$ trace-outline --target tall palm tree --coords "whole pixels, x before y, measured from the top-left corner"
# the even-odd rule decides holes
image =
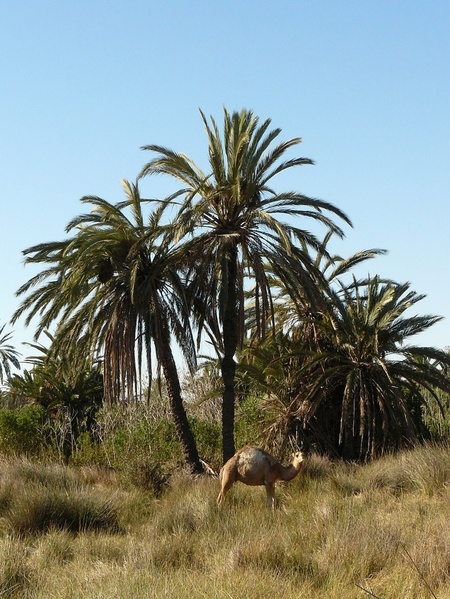
[[[255,334],[255,318],[253,304],[249,303],[246,308],[246,325],[248,332],[247,342],[239,354],[239,374],[256,395],[261,397],[262,406],[265,416],[265,424],[261,429],[261,435],[265,443],[276,454],[283,455],[290,439],[295,437],[297,444],[305,436],[298,417],[310,384],[323,372],[325,366],[321,364],[306,371],[300,377],[300,372],[311,356],[327,350],[331,347],[331,342],[324,329],[323,323],[329,312],[333,313],[334,307],[330,297],[334,285],[340,285],[341,277],[347,276],[357,266],[386,252],[381,249],[371,249],[360,251],[348,257],[332,254],[328,248],[333,234],[330,230],[325,236],[315,254],[311,254],[311,259],[321,276],[317,281],[317,287],[324,295],[320,306],[312,306],[308,298],[299,293],[294,297],[288,294],[279,280],[273,276],[272,287],[279,290],[275,300],[276,334],[270,338],[260,341]]]
[[[284,159],[286,152],[300,143],[300,137],[273,145],[281,129],[270,130],[270,118],[262,122],[249,110],[231,113],[224,109],[223,137],[213,118],[209,122],[201,111],[208,139],[209,170],[205,173],[190,158],[162,146],[152,145],[143,147],[157,155],[142,168],[141,176],[163,173],[176,179],[184,185],[167,200],[182,198],[183,204],[177,221],[179,237],[192,236],[188,252],[195,274],[199,303],[207,311],[200,318],[200,327],[209,319],[213,329],[221,328],[221,369],[223,384],[222,417],[224,462],[235,452],[234,431],[236,351],[243,341],[245,275],[251,272],[255,279],[254,295],[260,335],[274,322],[264,320],[271,310],[272,290],[266,272],[267,263],[291,292],[295,294],[300,286],[313,302],[316,297],[314,279],[310,276],[314,268],[303,246],[319,246],[314,235],[300,227],[304,220],[318,222],[340,236],[344,234],[331,217],[336,216],[351,225],[348,217],[332,204],[294,192],[277,193],[270,187],[275,176],[296,166],[313,164],[309,158]]]
[[[20,369],[19,358],[20,354],[9,342],[13,333],[3,333],[6,325],[0,326],[0,383],[3,384],[5,376],[7,379],[11,374],[11,366]]]
[[[27,325],[36,314],[40,316],[36,336],[57,322],[53,350],[65,353],[76,351],[92,355],[103,351],[105,391],[106,402],[122,399],[132,400],[137,393],[142,367],[152,374],[152,342],[155,349],[157,365],[163,372],[176,429],[188,464],[195,473],[203,470],[181,396],[181,388],[171,344],[172,334],[180,344],[188,363],[192,366],[195,361],[195,350],[185,306],[183,281],[179,273],[180,260],[183,254],[172,241],[170,226],[161,224],[165,206],[158,204],[145,223],[138,185],[123,181],[126,201],[113,205],[99,197],[87,196],[80,201],[92,205],[91,212],[74,218],[67,227],[67,233],[75,232],[67,241],[42,244],[25,250],[26,262],[50,264],[48,268],[30,280],[17,291],[19,295],[30,292],[13,318],[17,318],[24,312],[28,312]],[[131,212],[130,218],[126,214],[126,208]]]
[[[413,399],[423,405],[432,397],[439,403],[436,388],[450,393],[450,382],[441,369],[433,366],[433,362],[450,365],[449,354],[434,348],[408,345],[409,338],[426,330],[441,318],[436,316],[408,316],[404,313],[424,297],[410,290],[408,284],[398,284],[375,277],[364,282],[357,282],[334,293],[334,313],[330,312],[322,324],[323,330],[329,341],[328,347],[311,354],[298,375],[305,376],[313,369],[317,373],[320,365],[320,374],[310,378],[310,384],[297,415],[306,426],[319,422],[331,413],[335,428],[334,446],[339,454],[348,459],[368,459],[389,449],[397,448],[416,439],[416,428],[408,400]]]

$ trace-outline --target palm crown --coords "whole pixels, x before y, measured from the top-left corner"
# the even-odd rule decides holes
[[[98,197],[90,196],[81,199],[93,207],[90,213],[78,216],[69,223],[67,230],[76,233],[65,242],[44,244],[25,250],[28,262],[46,262],[52,265],[19,289],[18,294],[28,292],[33,286],[41,285],[28,295],[16,313],[15,318],[25,311],[29,312],[27,322],[37,314],[41,315],[37,336],[57,319],[58,324],[52,351],[68,354],[75,351],[92,356],[103,350],[103,358],[106,402],[112,402],[124,398],[130,401],[139,393],[138,384],[142,377],[141,368],[145,366],[145,373],[152,374],[152,344],[154,345],[158,366],[163,370],[177,430],[189,464],[198,471],[202,470],[181,398],[181,389],[171,346],[171,335],[178,341],[189,364],[195,365],[195,350],[184,298],[184,288],[180,273],[179,262],[182,255],[172,240],[171,229],[161,223],[164,205],[158,205],[145,223],[142,211],[143,203],[137,186],[123,181],[127,201],[114,205]],[[131,218],[126,216],[125,209],[130,209]]]
[[[166,173],[184,185],[167,199],[171,201],[181,197],[183,201],[175,226],[178,238],[187,239],[186,251],[190,259],[199,326],[206,324],[222,338],[217,344],[223,351],[221,367],[224,386],[222,419],[224,443],[224,461],[234,453],[233,429],[235,392],[234,387],[235,367],[234,356],[242,340],[244,325],[244,306],[245,274],[251,272],[255,280],[254,294],[259,331],[263,334],[272,308],[272,291],[266,265],[276,274],[290,293],[298,293],[299,288],[313,300],[317,297],[315,279],[311,274],[314,269],[304,246],[320,246],[316,237],[296,224],[305,219],[318,221],[341,237],[343,233],[329,215],[336,216],[350,225],[348,217],[332,204],[294,192],[276,193],[270,185],[277,174],[296,166],[313,164],[309,158],[283,159],[286,152],[300,143],[300,137],[273,145],[281,129],[270,130],[270,119],[261,123],[252,111],[244,110],[230,114],[225,109],[222,136],[214,119],[209,120],[201,113],[208,139],[209,173],[204,173],[190,158],[162,146],[150,145],[143,148],[158,154],[143,167],[141,176]]]
[[[338,444],[342,453],[349,458],[368,458],[416,438],[416,430],[412,415],[410,401],[418,397],[423,406],[429,392],[437,399],[434,389],[439,388],[449,392],[449,381],[427,360],[418,363],[417,358],[427,358],[448,363],[449,356],[434,348],[409,345],[408,338],[426,330],[441,318],[436,316],[409,316],[405,313],[424,297],[409,289],[409,284],[398,284],[375,277],[362,282],[356,282],[333,295],[333,307],[322,324],[322,328],[329,342],[327,348],[312,354],[303,367],[303,375],[312,370],[316,374],[310,378],[311,384],[299,413],[304,422],[310,422],[319,411],[334,404],[339,430]]]

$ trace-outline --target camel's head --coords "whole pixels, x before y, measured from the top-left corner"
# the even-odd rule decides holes
[[[299,451],[296,452],[292,454],[292,463],[297,465],[301,464],[304,460],[304,456],[303,452]]]

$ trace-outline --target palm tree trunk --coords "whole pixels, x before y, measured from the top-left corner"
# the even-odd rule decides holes
[[[236,287],[237,281],[237,247],[231,248],[229,257],[227,261],[227,278],[226,301],[223,319],[223,332],[224,354],[221,365],[222,376],[224,387],[222,401],[222,425],[223,447],[223,460],[224,464],[235,452],[234,425],[235,417],[235,378],[236,364],[234,358],[238,343],[238,312]]]
[[[183,403],[178,373],[170,344],[170,337],[168,330],[167,323],[161,323],[161,347],[157,348],[158,357],[163,369],[168,395],[171,410],[177,435],[181,444],[186,463],[190,468],[192,473],[199,474],[204,472],[203,466],[200,460],[194,436],[191,429]]]
[[[234,382],[236,365],[233,358],[225,354],[221,366],[222,376],[224,387],[222,402],[222,425],[223,447],[223,463],[233,456],[235,452],[234,427],[235,413],[235,397]]]

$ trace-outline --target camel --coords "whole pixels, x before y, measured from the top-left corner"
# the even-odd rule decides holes
[[[299,473],[302,467],[304,456],[301,451],[294,453],[290,465],[286,466],[282,466],[272,455],[261,449],[247,446],[241,449],[225,463],[220,472],[219,478],[221,485],[221,489],[217,499],[218,506],[222,505],[226,493],[237,480],[247,485],[256,486],[265,486],[267,495],[267,504],[273,510],[275,506],[275,484],[278,480],[289,481],[296,477]]]

